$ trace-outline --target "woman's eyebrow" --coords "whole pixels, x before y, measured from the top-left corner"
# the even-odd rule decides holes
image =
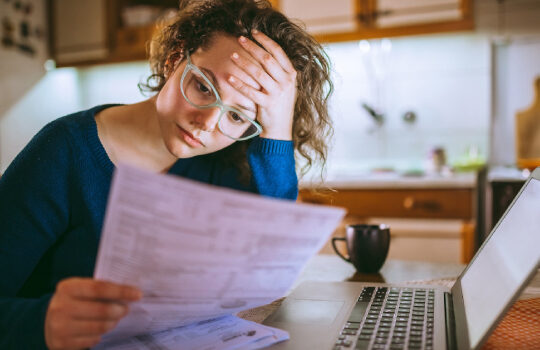
[[[205,73],[210,79],[215,87],[220,93],[221,89],[219,85],[219,81],[216,78],[214,74],[210,69],[203,67],[199,67],[199,69]],[[244,106],[240,104],[237,104],[237,107],[241,109],[255,113],[256,113],[256,110],[252,108]]]

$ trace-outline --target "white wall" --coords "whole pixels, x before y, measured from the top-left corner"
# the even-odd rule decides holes
[[[132,103],[146,99],[138,90],[137,83],[149,74],[148,64],[144,62],[133,62],[135,63],[108,65],[80,69],[70,68],[63,68],[49,71],[22,97],[13,103],[0,119],[0,158],[1,172],[5,171],[11,161],[37,132],[48,122],[65,115],[100,104],[109,103]]]
[[[140,101],[146,98],[138,89],[137,84],[145,81],[146,77],[150,75],[149,65],[145,62],[131,62],[133,63],[107,65],[91,67],[83,69],[79,69],[79,77],[81,84],[80,90],[81,96],[81,108],[89,108],[99,104],[110,103],[132,103]]]
[[[4,172],[9,164],[28,142],[44,125],[60,116],[70,113],[80,108],[80,101],[77,74],[75,69],[60,69],[46,74],[21,98],[8,109],[0,119],[0,148],[1,172]]]
[[[2,29],[2,40],[8,38],[13,41],[13,45],[8,46],[3,43],[0,47],[0,164],[11,162],[13,150],[18,149],[28,141],[28,134],[33,133],[34,127],[32,118],[24,119],[17,117],[17,125],[13,124],[13,115],[11,110],[24,99],[26,94],[32,91],[45,74],[44,63],[47,57],[45,4],[45,0],[30,0],[22,2],[24,6],[28,5],[32,6],[31,14],[26,14],[22,11],[15,8],[15,1],[0,1],[0,14],[2,14],[2,21],[8,21],[13,28],[11,32]],[[21,35],[20,26],[23,22],[28,23],[30,35],[25,38]],[[18,48],[21,44],[30,47],[34,50],[33,55]],[[42,33],[42,37],[36,35],[37,30]]]

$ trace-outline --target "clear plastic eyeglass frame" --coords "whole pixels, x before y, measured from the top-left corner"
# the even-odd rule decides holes
[[[201,109],[207,109],[216,107],[220,109],[220,113],[217,124],[219,129],[222,134],[236,141],[241,141],[249,139],[259,135],[262,131],[262,127],[253,119],[246,116],[243,112],[231,106],[225,105],[222,101],[218,92],[210,80],[197,66],[192,63],[189,53],[186,53],[187,63],[185,68],[181,77],[180,86],[183,97],[191,106]],[[184,90],[184,80],[190,70],[197,72],[205,81],[211,89],[216,98],[216,101],[208,105],[198,105],[189,100]],[[245,137],[237,138],[229,135],[224,131],[221,125],[222,117],[229,111],[239,114],[243,118],[252,123],[256,130],[254,134]]]

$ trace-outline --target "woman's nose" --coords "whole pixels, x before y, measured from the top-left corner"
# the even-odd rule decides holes
[[[206,132],[213,132],[217,125],[221,113],[221,109],[216,107],[216,108],[201,109],[197,111],[193,120],[195,125],[202,130]]]

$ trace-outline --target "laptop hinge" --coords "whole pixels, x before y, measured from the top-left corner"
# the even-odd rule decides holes
[[[456,335],[455,322],[453,302],[451,293],[445,292],[444,295],[445,313],[445,317],[447,348],[449,350],[453,350],[457,349],[456,342]]]

